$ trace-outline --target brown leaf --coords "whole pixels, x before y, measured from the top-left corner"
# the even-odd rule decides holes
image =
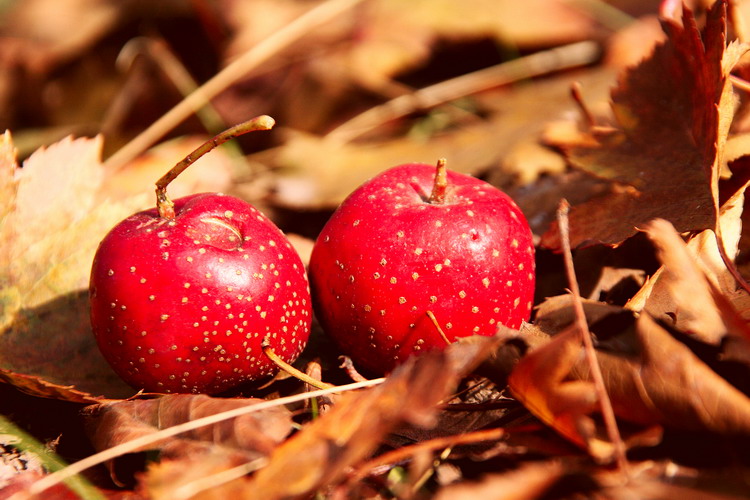
[[[560,462],[542,462],[540,463],[530,463],[510,472],[491,474],[478,481],[461,483],[443,488],[435,495],[435,500],[473,500],[479,498],[486,500],[525,500],[537,498],[545,498],[545,492],[563,476],[563,468]]]
[[[675,339],[645,312],[636,320],[629,311],[602,304],[599,313],[606,307],[616,312],[593,317],[598,310],[589,304],[586,309],[587,317],[591,329],[598,339],[597,356],[603,375],[606,389],[618,418],[645,426],[658,425],[678,429],[700,430],[729,435],[746,435],[750,433],[750,399],[714,372],[687,347]],[[522,358],[510,376],[509,385],[514,395],[538,417],[572,442],[586,449],[595,457],[604,458],[610,453],[610,444],[599,437],[603,430],[597,428],[592,415],[599,410],[589,375],[589,368],[584,359],[578,331],[566,327],[573,315],[570,299],[565,307],[562,299],[557,299],[555,306],[547,309],[544,322],[551,339]],[[637,442],[652,437],[635,435]]]
[[[353,81],[366,88],[383,91],[394,76],[417,67],[429,58],[435,44],[442,39],[478,40],[487,39],[517,47],[531,46],[535,48],[585,39],[592,34],[595,26],[591,17],[559,0],[533,0],[521,3],[511,0],[468,0],[458,3],[448,0],[414,0],[406,10],[400,0],[377,0],[366,4],[307,35],[304,43],[289,48],[284,55],[308,60],[310,52],[315,52],[310,73],[322,81],[312,87],[318,96],[331,93],[331,87],[341,94],[352,89],[341,82]],[[289,23],[308,7],[308,3],[295,0],[230,3],[221,12],[230,26],[236,30],[234,39],[227,52],[227,57],[232,58]],[[294,91],[305,91],[305,85],[298,83],[285,89],[283,100],[295,102]],[[298,106],[298,110],[291,109],[278,115],[311,111],[311,106]],[[276,85],[278,91],[278,80],[267,80],[264,85]],[[336,100],[338,96],[327,96],[326,102]],[[294,118],[284,121],[292,124]]]
[[[246,489],[255,498],[261,497],[269,499],[295,497],[308,494],[339,479],[347,468],[367,457],[381,441],[385,435],[401,423],[406,422],[427,426],[433,424],[435,406],[450,393],[457,381],[461,360],[451,361],[446,353],[434,351],[412,360],[394,371],[383,384],[375,388],[344,396],[331,410],[275,450],[268,465],[254,476]]]
[[[364,81],[380,82],[423,61],[429,53],[430,47],[434,41],[444,37],[479,38],[486,37],[517,46],[532,45],[536,47],[563,43],[583,39],[592,28],[590,21],[580,12],[557,0],[535,0],[521,3],[510,0],[471,0],[459,3],[448,0],[425,0],[412,2],[406,11],[399,0],[381,0],[372,3],[361,21],[365,24],[364,35],[359,37],[347,59],[354,74]]]
[[[596,426],[590,415],[598,409],[598,403],[593,385],[589,380],[570,379],[570,373],[574,365],[582,359],[583,353],[579,332],[571,328],[552,337],[549,343],[527,354],[516,366],[509,378],[509,386],[513,395],[537,417],[575,444],[587,450],[596,458],[603,459],[610,457],[613,451],[611,445],[596,435]]]
[[[704,342],[716,345],[729,333],[750,340],[750,328],[730,302],[729,293],[738,302],[747,301],[747,293],[736,289],[734,281],[718,253],[718,243],[712,231],[704,231],[686,245],[669,222],[657,218],[644,228],[657,247],[663,266],[640,295],[648,295],[645,301],[638,295],[632,302],[631,309],[642,303],[646,310],[654,316],[674,324],[676,328],[689,333]],[[735,242],[739,234],[735,231]],[[740,212],[734,217],[739,220]],[[742,204],[737,205],[741,212]]]
[[[691,11],[685,7],[681,26],[673,20],[661,21],[668,40],[656,48],[650,57],[624,74],[618,87],[612,92],[613,110],[619,127],[605,132],[594,130],[581,133],[577,139],[558,144],[565,152],[573,166],[611,182],[610,192],[573,208],[570,214],[571,246],[596,243],[615,245],[630,237],[649,220],[660,217],[671,221],[679,231],[715,228],[717,216],[717,183],[724,145],[737,101],[728,78],[729,72],[747,48],[736,43],[725,48],[725,2],[719,0],[710,11],[703,32],[699,33]],[[557,227],[554,223],[542,239],[543,246],[559,250],[561,244]]]
[[[179,458],[162,460],[149,466],[146,474],[142,476],[138,490],[143,492],[143,496],[152,500],[178,500],[182,499],[201,500],[224,500],[228,498],[238,498],[247,480],[241,476],[232,478],[234,482],[223,478],[228,473],[249,463],[247,472],[252,472],[252,465],[261,462],[262,458],[250,462],[236,453],[232,454],[218,447],[211,447],[203,452],[190,454]]]
[[[88,430],[95,448],[101,450],[153,433],[158,430],[237,408],[255,404],[263,400],[253,399],[226,399],[214,398],[204,395],[168,395],[154,400],[137,400],[119,401],[91,406],[85,409]],[[292,430],[291,412],[282,406],[255,412],[186,433],[168,440],[154,443],[144,449],[161,449],[165,456],[174,458],[188,455],[193,452],[218,447],[225,453],[235,452],[253,457],[252,451],[264,454],[270,453]]]

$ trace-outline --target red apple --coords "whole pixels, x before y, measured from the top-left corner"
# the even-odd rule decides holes
[[[311,304],[307,280],[302,262],[282,232],[266,217],[245,201],[216,193],[198,194],[171,201],[166,197],[166,185],[189,164],[213,146],[205,146],[157,183],[158,208],[137,213],[115,226],[99,245],[93,264],[90,283],[91,323],[99,348],[112,367],[126,382],[139,389],[156,392],[218,393],[242,383],[275,374],[277,367],[263,352],[262,343],[267,339],[276,354],[288,362],[293,362],[307,344],[311,321]],[[269,128],[274,122],[268,117],[258,117],[239,132]],[[217,144],[238,133],[233,129],[207,144]]]
[[[446,171],[442,160],[436,167],[424,164],[408,164],[395,167],[375,177],[353,192],[336,211],[319,235],[313,250],[309,269],[315,312],[325,330],[359,367],[373,373],[386,373],[410,356],[430,349],[441,348],[461,337],[472,335],[494,335],[499,323],[516,329],[529,317],[532,306],[535,278],[534,248],[531,231],[520,209],[507,195],[485,182],[466,175]]]

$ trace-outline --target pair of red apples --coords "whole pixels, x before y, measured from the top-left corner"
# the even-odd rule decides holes
[[[278,367],[264,352],[264,345],[292,364],[307,344],[314,310],[324,330],[359,368],[373,374],[385,374],[409,357],[434,348],[442,348],[462,336],[494,334],[499,323],[515,328],[529,318],[533,297],[535,270],[532,236],[523,214],[508,196],[483,181],[446,170],[443,160],[436,166],[414,163],[393,167],[365,183],[344,201],[318,236],[309,265],[310,284],[303,263],[283,233],[268,218],[243,200],[215,193],[194,194],[171,202],[165,187],[191,163],[218,144],[248,131],[271,129],[273,119],[261,116],[232,128],[203,145],[157,182],[157,208],[134,214],[115,226],[99,245],[93,264],[90,283],[91,322],[99,348],[114,370],[133,387],[152,392],[220,393],[245,382],[273,375]]]

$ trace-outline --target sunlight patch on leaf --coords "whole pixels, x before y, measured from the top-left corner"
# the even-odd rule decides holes
[[[9,193],[6,214],[0,221],[0,235],[5,243],[0,254],[0,365],[3,379],[29,392],[44,396],[78,401],[107,393],[111,397],[131,393],[109,368],[96,347],[89,325],[87,294],[90,265],[99,242],[113,225],[146,203],[145,196],[133,197],[120,201],[97,202],[105,172],[100,161],[102,139],[66,139],[33,153],[19,169],[11,159],[12,143],[7,133],[2,148],[3,167],[0,171],[0,186]]]

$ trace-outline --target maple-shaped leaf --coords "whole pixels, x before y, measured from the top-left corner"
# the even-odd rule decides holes
[[[111,227],[145,203],[145,197],[130,198],[122,202],[96,202],[105,174],[100,160],[102,139],[66,139],[37,151],[26,160],[21,168],[16,165],[11,137],[7,133],[0,147],[0,223],[0,280],[0,381],[10,383],[31,394],[80,402],[95,402],[99,396],[118,397],[132,394],[132,390],[119,380],[99,352],[90,329],[87,289],[92,259],[99,242]]]
[[[655,48],[651,56],[624,73],[612,95],[612,107],[618,126],[612,129],[593,129],[553,143],[564,151],[571,165],[597,177],[611,181],[609,192],[574,207],[570,213],[570,239],[572,247],[598,243],[617,245],[634,234],[640,226],[657,217],[669,220],[679,231],[715,229],[718,213],[718,176],[722,161],[722,153],[737,102],[729,80],[729,73],[748,47],[735,43],[726,46],[726,1],[717,1],[708,12],[704,29],[700,32],[691,10],[683,8],[682,24],[670,19],[661,22],[668,39]],[[541,245],[554,249],[562,248],[556,223],[542,237]]]

